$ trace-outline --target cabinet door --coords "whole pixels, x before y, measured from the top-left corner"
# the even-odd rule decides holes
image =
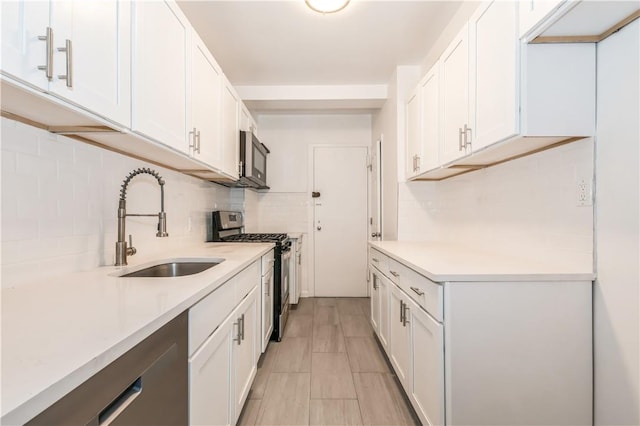
[[[273,267],[266,277],[263,278],[262,289],[262,337],[261,352],[265,352],[273,330],[274,308],[273,294],[274,280],[274,274]]]
[[[42,36],[46,36],[49,25],[49,1],[34,1],[23,0],[19,1],[0,1],[1,19],[1,44],[2,48],[1,59],[2,72],[38,88],[46,90],[49,83],[44,70],[39,70],[38,66],[45,66],[47,59],[47,42],[38,38]]]
[[[482,5],[472,17],[469,24],[470,56],[470,85],[472,118],[471,123],[472,131],[471,148],[475,151],[493,143],[506,139],[518,133],[518,108],[517,71],[519,41],[517,37],[517,7],[516,2],[492,1]]]
[[[190,52],[190,25],[175,3],[167,1],[138,1],[133,3],[134,12],[133,21],[132,83],[133,99],[132,130],[163,143],[183,153],[188,153],[188,114],[191,107],[187,105],[188,83],[188,56]]]
[[[420,122],[420,91],[418,86],[411,95],[407,103],[406,112],[407,122],[406,127],[407,131],[406,140],[406,176],[409,178],[419,174],[419,163],[421,155],[421,142],[422,134]]]
[[[229,175],[238,178],[239,148],[239,100],[233,88],[225,77],[222,92],[222,134],[221,139],[223,156],[221,170]]]
[[[49,86],[51,92],[97,114],[128,127],[131,122],[131,61],[131,5],[129,1],[118,0],[104,1],[68,0],[51,2],[51,25],[54,31],[54,78]]]
[[[232,345],[236,344],[233,340],[237,335],[237,318],[232,314],[207,340],[193,356],[189,361],[189,389],[190,425],[230,425],[235,423],[231,408],[233,388],[233,376]]]
[[[220,142],[221,128],[221,109],[222,73],[220,68],[213,57],[197,34],[193,33],[192,52],[192,77],[191,86],[192,120],[190,138],[191,152],[193,156],[214,167],[220,168],[222,164],[222,146]]]
[[[247,397],[257,370],[257,362],[256,353],[259,335],[257,326],[259,317],[258,298],[259,286],[256,286],[241,303],[235,312],[236,320],[240,319],[241,323],[240,342],[236,342],[233,346],[233,353],[235,376],[235,387],[233,404],[234,412],[234,421],[236,421],[242,410],[242,408]]]
[[[388,352],[389,348],[389,294],[390,282],[385,277],[378,275],[379,278],[378,283],[378,290],[380,303],[379,332],[379,337],[384,349]]]
[[[465,155],[467,150],[464,141],[464,127],[469,125],[469,90],[468,25],[465,26],[449,45],[441,57],[440,76],[442,119],[442,136],[440,154],[441,163],[447,163]]]
[[[417,412],[423,424],[428,425],[444,425],[444,355],[443,326],[410,300],[410,306],[412,376],[410,397]]]
[[[390,359],[396,373],[400,381],[407,390],[409,388],[410,378],[410,322],[405,323],[402,319],[409,309],[405,305],[405,297],[401,290],[396,286],[392,284],[390,287],[390,296],[389,300],[390,306]]]
[[[375,333],[379,336],[380,310],[380,286],[379,282],[381,281],[376,272],[372,272],[371,276],[370,311],[370,321]]]
[[[429,70],[420,84],[421,120],[420,118],[421,134],[421,153],[418,159],[418,172],[424,172],[439,166],[440,126],[439,70],[440,64],[438,63]]]

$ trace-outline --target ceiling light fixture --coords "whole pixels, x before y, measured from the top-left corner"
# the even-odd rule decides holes
[[[317,12],[325,14],[337,12],[345,8],[349,4],[350,0],[305,0],[308,7]]]

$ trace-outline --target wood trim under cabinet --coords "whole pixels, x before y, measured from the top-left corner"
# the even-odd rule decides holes
[[[531,44],[554,43],[597,43],[605,39],[640,17],[640,9],[615,24],[600,35],[568,36],[538,36],[530,42]]]

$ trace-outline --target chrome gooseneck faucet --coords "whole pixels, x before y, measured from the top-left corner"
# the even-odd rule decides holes
[[[157,172],[148,168],[138,168],[130,173],[124,180],[121,186],[118,211],[118,239],[116,243],[116,255],[115,266],[127,265],[127,256],[136,255],[136,249],[133,247],[131,235],[129,235],[129,240],[128,245],[125,237],[125,221],[127,216],[143,216],[158,217],[157,233],[156,234],[157,237],[168,237],[166,230],[166,214],[164,210],[164,186],[165,182]],[[128,185],[133,178],[140,174],[149,174],[156,178],[160,186],[161,194],[161,209],[159,213],[155,214],[126,214],[126,193]]]

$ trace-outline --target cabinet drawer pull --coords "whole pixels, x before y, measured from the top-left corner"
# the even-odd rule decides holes
[[[377,263],[380,261],[376,258],[372,258],[372,261]]]
[[[70,88],[73,87],[73,68],[72,44],[72,40],[66,39],[65,43],[65,47],[56,49],[60,52],[66,52],[66,75],[59,75],[58,78],[62,80],[66,80],[66,86]]]
[[[241,317],[241,338],[244,342],[245,338],[245,314],[242,314]]]
[[[418,295],[420,296],[424,295],[424,291],[423,291],[416,287],[411,286],[410,288]]]
[[[45,65],[36,67],[40,70],[45,71],[46,78],[49,80],[53,80],[53,32],[51,27],[46,27],[46,36],[38,36],[38,39],[46,42],[46,56]]]
[[[234,323],[235,326],[236,324],[238,328],[237,330],[237,334],[233,341],[237,342],[238,345],[242,344],[241,343],[242,338],[241,331],[241,318],[238,318],[238,322]]]
[[[390,273],[395,277],[399,277],[400,274],[394,271],[390,270]]]
[[[408,313],[410,309],[407,304],[404,304],[403,324],[404,327],[406,327],[407,323],[411,323],[410,322],[407,318],[407,313]]]

